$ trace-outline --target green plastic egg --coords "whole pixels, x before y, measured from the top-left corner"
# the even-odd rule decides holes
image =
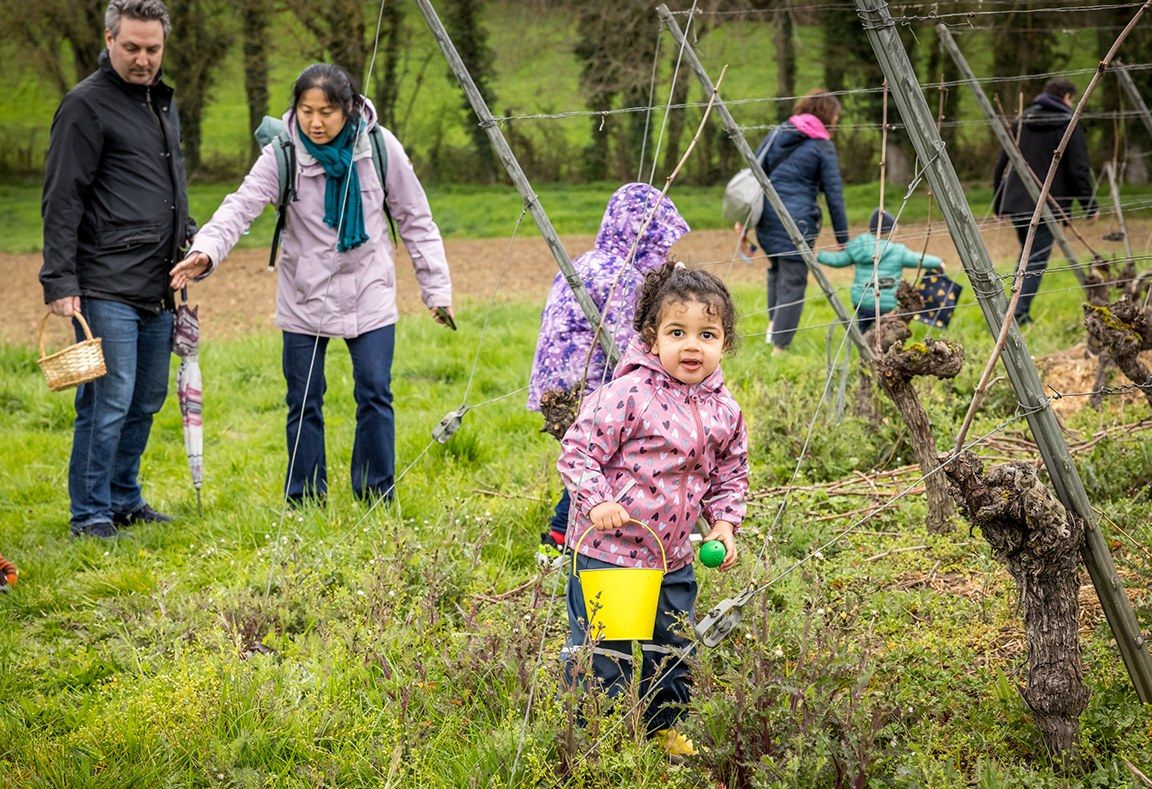
[[[711,540],[703,543],[700,548],[699,553],[700,561],[707,567],[712,568],[719,567],[724,561],[726,554],[726,549],[723,543],[717,540]]]

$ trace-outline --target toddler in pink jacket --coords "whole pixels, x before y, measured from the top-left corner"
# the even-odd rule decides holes
[[[735,343],[733,300],[722,281],[711,274],[671,262],[647,276],[636,303],[634,323],[638,336],[629,344],[612,380],[586,398],[579,415],[564,437],[557,467],[572,495],[575,514],[567,540],[577,551],[575,570],[615,567],[661,567],[661,543],[667,558],[652,641],[642,642],[641,698],[648,702],[645,718],[648,731],[673,755],[693,754],[692,744],[671,727],[681,718],[691,693],[687,661],[692,646],[679,630],[694,623],[696,588],[689,537],[701,513],[712,527],[707,539],[721,540],[727,550],[721,570],[731,569],[736,559],[734,532],[744,517],[747,488],[747,433],[740,409],[724,384],[719,362]],[[624,694],[632,678],[631,642],[591,639],[579,575],[569,577],[567,598],[570,632],[563,654],[570,684],[576,674],[572,662],[581,650],[591,649],[592,675],[611,697]]]

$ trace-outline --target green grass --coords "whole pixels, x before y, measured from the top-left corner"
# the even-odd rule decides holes
[[[566,769],[575,786],[698,786],[729,782],[738,740],[752,781],[761,786],[832,786],[837,766],[878,786],[1116,786],[1131,781],[1122,760],[1145,766],[1152,760],[1152,734],[1102,620],[1088,618],[1083,659],[1092,699],[1081,719],[1081,763],[1065,768],[1051,763],[1017,692],[1025,655],[1007,645],[1022,638],[1013,582],[962,522],[947,536],[925,535],[923,500],[913,495],[829,545],[848,526],[860,499],[797,490],[777,525],[778,495],[756,502],[741,541],[742,561],[728,577],[700,569],[702,610],[756,578],[779,576],[727,643],[698,655],[695,696],[686,729],[706,751],[690,766],[670,769],[656,748],[609,718],[570,731],[560,695],[558,651],[564,635],[560,578],[538,578],[531,553],[558,489],[554,447],[517,394],[472,410],[448,445],[430,443],[430,429],[463,400],[478,405],[524,385],[536,336],[538,305],[498,304],[484,332],[480,305],[461,304],[461,332],[448,334],[420,317],[401,321],[394,371],[399,433],[400,507],[373,511],[352,501],[347,482],[354,413],[348,353],[334,343],[328,361],[327,427],[331,489],[328,509],[282,514],[278,498],[283,474],[283,389],[274,334],[207,343],[201,357],[205,378],[206,475],[203,517],[198,516],[186,469],[175,397],[158,416],[141,474],[148,499],[179,519],[171,527],[139,527],[114,542],[68,540],[66,480],[72,409],[70,395],[46,392],[29,347],[0,347],[0,550],[20,564],[22,579],[0,604],[0,766],[10,786],[228,785],[233,786],[548,786]],[[905,462],[909,450],[892,414],[879,426],[850,417],[836,419],[821,401],[828,306],[811,302],[792,354],[773,358],[754,335],[724,370],[749,419],[754,490],[788,483],[810,428],[814,428],[796,483],[818,483]],[[1146,434],[1108,439],[1077,459],[1143,623],[1152,617],[1148,552],[1152,466]],[[923,381],[918,385],[942,447],[953,437],[991,342],[977,309],[961,307],[946,336],[963,340],[971,361],[956,382]],[[1076,343],[1079,297],[1070,274],[1048,276],[1025,340],[1037,357]],[[1078,436],[1147,417],[1146,405],[1122,411],[1085,409],[1065,422]],[[980,436],[1011,414],[1015,399],[1001,381],[971,431]],[[760,289],[741,288],[742,332],[764,331]]]
[[[512,186],[432,186],[427,189],[433,213],[445,239],[510,237],[524,204]],[[620,185],[608,183],[585,184],[536,184],[533,188],[558,234],[596,234],[609,196]],[[28,183],[0,184],[0,219],[6,230],[0,237],[0,253],[24,253],[41,251],[44,242],[39,207],[41,185]],[[693,229],[715,229],[727,227],[720,212],[722,188],[674,184],[669,195]],[[846,185],[845,196],[851,233],[861,231],[878,202],[879,183]],[[235,186],[218,184],[194,184],[188,189],[192,215],[201,223],[207,222],[218,205]],[[275,220],[275,211],[269,207],[239,241],[239,248],[263,248],[269,245]],[[923,222],[929,217],[929,202],[922,188],[909,198],[900,216],[902,222]],[[986,215],[991,201],[991,188],[973,187],[965,190],[973,213],[978,218]],[[903,191],[888,185],[885,202],[890,211],[897,211],[904,198]],[[1126,187],[1122,193],[1124,202],[1152,195],[1152,187]],[[538,234],[530,214],[525,216],[520,234]],[[939,205],[933,205],[930,213],[938,227],[942,227]]]

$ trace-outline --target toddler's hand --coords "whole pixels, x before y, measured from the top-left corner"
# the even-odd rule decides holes
[[[719,541],[725,546],[726,552],[725,557],[718,570],[727,571],[736,563],[737,553],[734,536],[734,525],[728,522],[718,520],[714,522],[710,533],[704,537],[704,541],[715,540]]]
[[[600,531],[623,527],[631,518],[629,513],[618,502],[610,501],[601,503],[592,508],[590,515],[594,528]]]

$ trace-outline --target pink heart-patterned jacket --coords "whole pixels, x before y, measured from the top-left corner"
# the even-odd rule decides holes
[[[568,545],[575,545],[590,527],[590,509],[606,501],[617,500],[632,517],[647,524],[663,542],[669,572],[681,568],[694,560],[689,537],[701,512],[710,524],[721,519],[738,527],[745,514],[748,483],[747,430],[739,407],[724,384],[720,368],[698,385],[687,385],[673,378],[660,365],[659,360],[639,338],[632,339],[615,371],[613,380],[587,396],[577,418],[563,439],[558,469],[573,499],[573,517],[568,530]],[[649,532],[634,523],[620,529],[590,533],[578,546],[579,553],[604,562],[630,567],[661,567],[660,549]]]

